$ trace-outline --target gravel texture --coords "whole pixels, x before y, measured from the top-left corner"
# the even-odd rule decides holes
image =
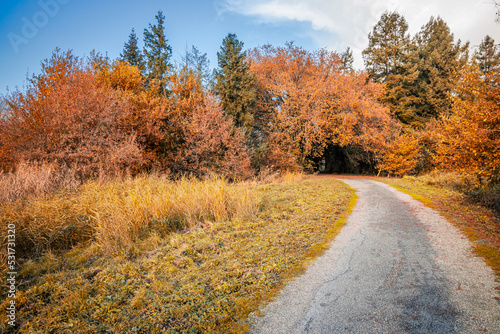
[[[495,298],[495,278],[491,269],[479,258],[472,254],[470,242],[458,230],[435,211],[387,185],[367,179],[347,179],[341,180],[356,189],[359,199],[345,227],[332,243],[329,250],[311,264],[305,274],[290,282],[282,291],[278,298],[264,309],[262,317],[256,318],[250,333],[500,333],[500,304]]]

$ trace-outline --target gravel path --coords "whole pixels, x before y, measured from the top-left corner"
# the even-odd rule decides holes
[[[263,317],[257,318],[251,333],[500,333],[500,303],[494,299],[496,283],[492,270],[479,258],[472,254],[470,242],[454,227],[435,211],[426,207],[411,197],[381,183],[365,179],[341,179],[357,191],[359,198],[347,224],[333,242],[327,252],[310,265],[306,273],[288,284],[277,299],[263,310]]]

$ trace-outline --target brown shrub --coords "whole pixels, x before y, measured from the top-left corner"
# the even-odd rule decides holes
[[[203,92],[199,81],[196,76],[191,73],[182,73],[173,79],[173,91],[171,99],[171,115],[178,115],[179,124],[177,141],[175,147],[172,147],[173,157],[171,169],[175,172],[199,176],[206,175],[223,175],[231,179],[241,179],[250,177],[253,173],[250,166],[250,156],[247,150],[244,133],[233,125],[231,120],[225,117],[224,112],[215,97]]]
[[[69,52],[63,53],[56,51],[50,60],[46,60],[42,65],[42,73],[32,78],[26,92],[15,91],[7,97],[8,113],[1,121],[0,141],[4,155],[9,155],[13,161],[44,161],[75,170],[80,179],[96,175],[101,171],[113,173],[142,163],[141,151],[136,143],[134,133],[122,131],[120,120],[130,114],[130,104],[124,99],[120,98],[116,92],[99,81],[91,69]]]

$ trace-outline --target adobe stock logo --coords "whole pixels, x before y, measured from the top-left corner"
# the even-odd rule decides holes
[[[12,32],[8,33],[7,37],[15,53],[19,53],[19,47],[24,44],[28,44],[30,40],[36,37],[40,29],[47,25],[51,18],[55,17],[59,12],[61,5],[64,5],[70,2],[70,0],[39,0],[38,3],[40,10],[34,13],[30,19],[26,17],[22,17],[22,26],[19,34]]]

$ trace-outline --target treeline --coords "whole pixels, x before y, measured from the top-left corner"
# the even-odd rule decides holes
[[[487,35],[473,53],[469,55],[469,43],[462,44],[460,40],[456,41],[447,24],[440,18],[431,18],[413,38],[408,34],[408,25],[404,17],[396,12],[385,12],[369,36],[369,45],[363,52],[366,68],[371,80],[385,84],[385,94],[379,101],[387,106],[402,125],[402,139],[394,142],[381,168],[395,174],[421,173],[436,169],[457,171],[463,174],[473,175],[478,183],[498,183],[500,174],[500,94],[499,87],[500,50],[491,37]]]
[[[384,13],[369,36],[369,46],[362,52],[367,71],[354,71],[350,49],[341,54],[324,50],[309,51],[290,43],[282,47],[267,45],[246,52],[235,34],[229,34],[223,41],[218,56],[218,66],[214,73],[210,72],[207,56],[193,47],[176,67],[172,63],[172,50],[165,35],[164,16],[159,12],[154,23],[144,30],[144,48],[140,50],[137,36],[133,29],[119,59],[111,60],[96,54],[81,60],[70,52],[55,51],[51,59],[44,60],[40,74],[32,77],[26,90],[12,92],[3,98],[0,138],[0,161],[2,170],[12,170],[21,162],[49,162],[62,168],[77,171],[78,177],[84,179],[104,173],[136,173],[152,170],[167,171],[173,174],[223,174],[233,179],[246,178],[263,169],[339,172],[383,172],[399,175],[424,172],[437,168],[450,169],[477,176],[479,181],[498,183],[500,163],[500,100],[498,75],[500,52],[492,39],[487,35],[473,56],[469,55],[469,44],[456,41],[445,22],[439,18],[432,18],[413,38],[409,35],[406,20],[397,13]]]

